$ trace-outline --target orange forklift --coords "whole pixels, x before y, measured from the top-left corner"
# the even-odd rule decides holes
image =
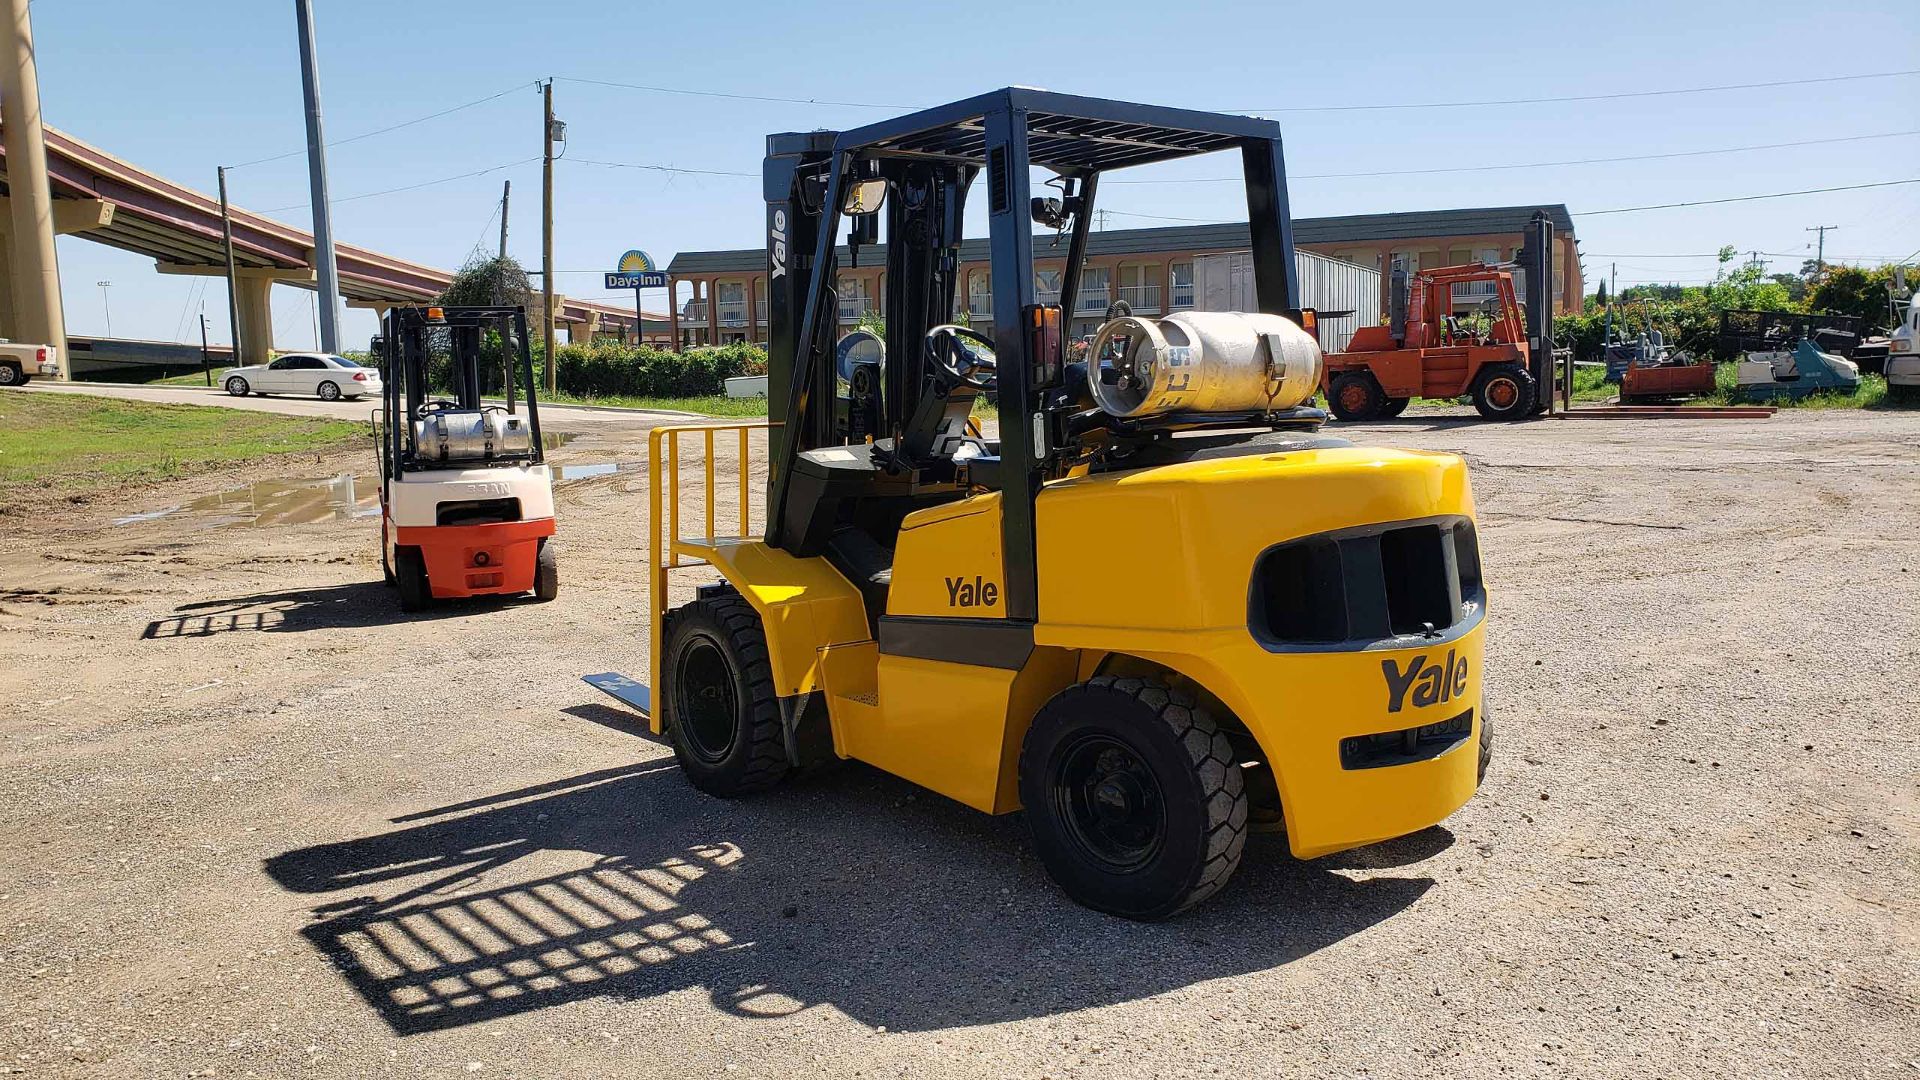
[[[1410,274],[1398,268],[1392,272],[1388,324],[1358,328],[1342,353],[1326,353],[1321,385],[1334,416],[1341,421],[1361,421],[1398,416],[1413,397],[1452,398],[1468,395],[1483,419],[1523,419],[1548,408],[1552,384],[1551,309],[1552,222],[1543,211],[1536,211],[1528,226],[1526,244],[1512,264],[1469,263]],[[1469,296],[1482,297],[1492,324],[1482,332],[1464,325],[1454,312],[1460,286],[1480,286]],[[1525,311],[1515,294],[1515,265],[1526,271]]]

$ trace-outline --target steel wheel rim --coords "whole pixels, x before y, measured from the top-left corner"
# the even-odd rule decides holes
[[[1510,378],[1503,377],[1491,381],[1488,386],[1487,399],[1498,410],[1505,411],[1512,408],[1518,400],[1519,394],[1517,383]]]
[[[708,637],[695,637],[681,653],[674,674],[675,723],[682,730],[687,748],[705,763],[720,763],[730,754],[737,738],[737,705],[732,668],[722,650]]]
[[[1140,870],[1159,854],[1165,837],[1165,800],[1157,778],[1143,758],[1129,745],[1107,734],[1084,733],[1059,750],[1049,788],[1055,817],[1062,823],[1068,840],[1083,858],[1110,871],[1124,873]]]
[[[1347,411],[1354,413],[1365,411],[1370,396],[1364,386],[1356,384],[1350,384],[1341,390],[1340,400],[1342,407]]]
[[[16,381],[18,377],[11,366],[5,365],[0,365],[0,385],[11,385]]]

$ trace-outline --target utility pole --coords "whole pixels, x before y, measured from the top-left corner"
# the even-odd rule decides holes
[[[543,85],[544,114],[543,133],[542,283],[543,303],[542,307],[543,345],[545,352],[545,389],[550,396],[557,388],[557,351],[554,338],[555,334],[553,251],[553,171],[556,124],[553,113],[552,80],[548,78]]]
[[[203,367],[203,373],[207,387],[212,387],[211,373],[210,354],[208,343],[208,332],[206,316],[203,305],[200,314],[200,325],[202,341],[201,351]]]
[[[105,315],[106,329],[106,338],[112,338],[110,301],[109,296],[109,290],[112,284],[111,280],[99,280],[95,284],[101,288]]]
[[[232,222],[226,182],[227,166],[219,166],[218,171],[218,188],[220,201],[229,311],[231,349],[234,366],[245,366],[241,339],[237,285],[237,270],[233,243]]]
[[[503,192],[500,209],[501,218],[495,281],[494,302],[497,306],[505,304],[504,279],[507,244],[511,181],[503,181]],[[500,337],[503,372],[503,385],[508,412],[513,413],[515,395],[513,349],[510,330],[510,321],[503,320]]]
[[[1837,229],[1839,226],[1825,225],[1810,227],[1803,230],[1817,232],[1818,238],[1816,262],[1817,270],[1824,271],[1824,238],[1827,231]]]
[[[337,309],[339,293],[336,261],[331,226],[311,0],[295,0],[306,116],[312,212],[319,295],[317,300],[320,348],[325,353],[339,353]]]

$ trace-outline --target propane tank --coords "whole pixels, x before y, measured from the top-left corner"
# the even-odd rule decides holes
[[[430,413],[416,422],[417,456],[424,461],[489,460],[497,457],[527,454],[531,448],[531,428],[525,417],[507,414],[504,410],[494,408],[483,411],[448,410]]]
[[[1089,388],[1099,408],[1116,417],[1136,418],[1173,413],[1269,412],[1295,407],[1309,400],[1318,389],[1323,363],[1322,351],[1312,336],[1288,318],[1264,313],[1181,311],[1160,319],[1118,318],[1102,324],[1087,353]]]

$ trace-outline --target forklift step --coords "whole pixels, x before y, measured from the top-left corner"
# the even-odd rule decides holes
[[[651,718],[651,696],[649,688],[641,683],[617,672],[583,675],[583,681],[609,695],[639,712],[642,716]]]

